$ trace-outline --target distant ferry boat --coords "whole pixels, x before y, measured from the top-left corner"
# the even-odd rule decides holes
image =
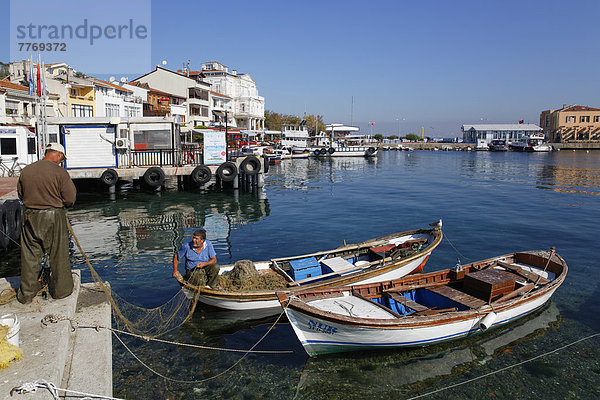
[[[533,133],[533,134],[526,136],[521,137],[521,139],[517,141],[510,144],[510,148],[517,151],[532,152],[549,152],[552,150],[552,146],[546,143],[545,140],[544,135],[540,133]]]

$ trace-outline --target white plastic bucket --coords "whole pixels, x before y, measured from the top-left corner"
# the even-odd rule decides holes
[[[12,313],[8,314],[0,316],[0,324],[3,325],[10,327],[7,334],[7,341],[11,344],[18,347],[19,345],[19,341],[20,323],[16,315]]]

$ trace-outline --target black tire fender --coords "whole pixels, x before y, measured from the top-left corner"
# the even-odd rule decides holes
[[[100,178],[100,179],[104,185],[110,186],[116,184],[118,180],[118,175],[117,171],[111,168],[105,170],[102,174]]]
[[[322,155],[326,155],[327,153],[327,149],[323,148],[320,150],[320,154]]]
[[[8,247],[10,242],[10,233],[9,231],[10,227],[10,223],[8,215],[4,204],[0,204],[0,249],[4,249]]]
[[[369,147],[366,151],[366,155],[369,156],[373,155],[376,151],[377,150],[373,147]]]
[[[319,156],[321,153],[320,154],[320,149],[315,149],[313,152],[313,153],[315,156]]]
[[[233,162],[227,161],[219,166],[216,172],[218,177],[224,182],[229,182],[234,180],[238,173],[237,166]]]
[[[204,165],[199,165],[194,169],[190,175],[192,182],[199,185],[208,183],[212,177],[212,171],[208,166]]]
[[[331,154],[335,153],[336,150],[332,147],[333,148],[329,148],[328,151],[328,152],[331,156]]]
[[[159,167],[149,167],[145,172],[143,176],[143,180],[148,186],[152,188],[156,188],[162,185],[165,180],[165,175],[163,170]]]
[[[254,156],[249,156],[244,159],[240,165],[240,171],[247,175],[251,176],[255,175],[259,173],[261,168],[261,164],[259,160]]]
[[[6,213],[7,232],[8,236],[17,243],[20,237],[23,217],[23,206],[20,200],[8,200],[4,203],[5,215]]]
[[[263,155],[263,169],[264,173],[268,173],[269,169],[269,162],[268,157],[264,157]]]

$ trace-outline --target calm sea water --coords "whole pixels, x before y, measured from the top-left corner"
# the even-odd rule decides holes
[[[464,263],[514,251],[556,248],[570,266],[568,277],[547,306],[534,315],[502,329],[447,344],[410,350],[352,353],[309,360],[285,319],[269,333],[257,349],[293,350],[293,354],[247,356],[230,371],[206,383],[176,384],[151,374],[114,340],[114,396],[163,399],[226,398],[236,399],[411,398],[497,371],[572,343],[600,331],[600,288],[597,276],[600,228],[600,152],[564,152],[546,153],[416,152],[382,152],[376,159],[320,160],[315,159],[286,161],[270,169],[263,194],[201,193],[172,192],[159,194],[121,193],[111,200],[107,194],[80,193],[77,207],[68,213],[82,245],[103,279],[110,281],[114,291],[130,303],[153,308],[167,302],[180,288],[171,276],[172,251],[190,236],[195,227],[204,226],[216,249],[220,265],[243,259],[261,260],[316,251],[395,232],[421,227],[442,218],[446,238],[433,254],[425,269],[430,271],[454,266],[458,257]],[[596,337],[479,380],[431,394],[423,398],[600,398],[600,339]],[[241,354],[179,348],[131,342],[140,357],[169,378],[199,381],[214,376],[239,361]],[[200,312],[188,323],[168,337],[176,341],[228,348],[249,348],[265,334],[273,321],[237,321],[235,316]],[[75,252],[76,267],[84,268],[83,259]],[[8,275],[13,264],[4,260]],[[3,260],[19,258],[13,252]]]

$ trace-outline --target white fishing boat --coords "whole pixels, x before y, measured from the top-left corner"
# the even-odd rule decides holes
[[[398,280],[374,284],[332,288],[317,288],[289,293],[278,293],[278,297],[298,338],[310,356],[328,353],[358,350],[424,346],[476,334],[520,318],[543,306],[565,279],[568,270],[566,262],[552,251],[531,251],[508,254],[445,270],[424,274],[414,274]]]
[[[527,152],[548,152],[552,151],[552,146],[546,143],[544,135],[541,133],[533,133],[533,134],[522,136],[518,141],[510,143],[509,146],[512,150]]]
[[[281,310],[277,296],[277,291],[290,293],[300,289],[350,285],[357,283],[369,283],[396,279],[422,269],[427,261],[431,253],[441,242],[443,235],[439,228],[421,230],[414,230],[392,234],[356,244],[347,244],[332,250],[321,251],[309,254],[283,258],[278,258],[267,261],[254,262],[254,267],[260,275],[271,275],[271,281],[276,275],[283,283],[282,289],[230,290],[193,285],[187,282],[183,285],[189,298],[196,298],[200,303],[223,310],[247,311],[269,309],[276,314]],[[235,266],[221,266],[220,274],[231,271]]]

